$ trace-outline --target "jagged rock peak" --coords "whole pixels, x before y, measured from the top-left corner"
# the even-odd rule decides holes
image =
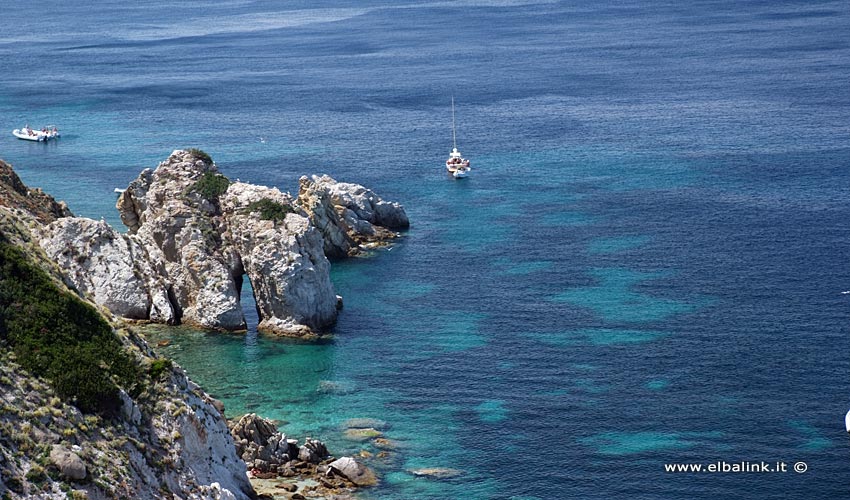
[[[218,168],[207,154],[197,149],[176,150],[154,170],[144,169],[137,178],[121,194],[116,204],[122,222],[127,226],[131,233],[135,233],[145,221],[150,207],[159,208],[171,202],[194,202],[209,212],[215,212],[214,202],[203,197],[198,191],[190,189],[205,173],[218,174]],[[167,195],[174,195],[178,185],[182,190],[176,199],[169,199]],[[228,181],[224,176],[219,187],[226,188]]]
[[[153,171],[145,170],[127,187],[116,204],[122,219],[143,250],[151,268],[155,269],[173,310],[175,320],[204,327],[228,330],[243,330],[246,326],[239,298],[243,272],[241,260],[224,236],[226,230],[219,206],[219,198],[228,188],[230,181],[219,173],[215,165],[206,154],[198,150],[176,150]]]

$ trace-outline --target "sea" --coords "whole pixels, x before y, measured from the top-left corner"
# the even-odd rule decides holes
[[[242,296],[250,327],[245,335],[176,328],[151,329],[148,338],[171,343],[159,349],[224,404],[230,417],[252,411],[276,420],[289,437],[321,437],[336,456],[357,454],[382,477],[380,485],[357,494],[364,499],[617,499],[850,498],[850,441],[843,425],[850,403],[850,12],[847,1],[330,0],[325,2],[250,0],[4,2],[5,3],[0,8],[0,157],[12,164],[25,182],[66,201],[74,213],[120,226],[114,192],[179,148],[197,147],[209,153],[225,176],[296,192],[301,175],[323,174],[367,186],[384,198],[404,204],[412,224],[391,246],[332,264],[332,281],[346,303],[330,339],[310,343],[256,334],[257,317],[249,286]],[[447,175],[443,164],[452,146],[451,98],[455,101],[457,146],[472,163],[471,177],[458,181]],[[56,125],[63,137],[47,144],[16,140],[9,132],[24,125]],[[351,419],[367,419],[385,440],[346,431]],[[701,465],[704,472],[670,472],[678,464]],[[437,477],[421,474],[428,468],[445,469]]]

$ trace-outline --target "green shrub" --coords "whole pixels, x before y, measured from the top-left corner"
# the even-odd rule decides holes
[[[295,213],[291,206],[276,202],[266,198],[263,199],[250,203],[245,209],[247,213],[259,212],[261,220],[271,220],[276,222],[284,220],[288,213]]]
[[[35,483],[40,483],[47,479],[47,475],[45,469],[37,464],[33,464],[29,471],[26,473],[25,478],[29,481]]]
[[[160,358],[153,361],[148,371],[149,374],[153,380],[159,379],[163,373],[172,368],[172,360],[164,358]]]
[[[59,288],[45,271],[30,262],[22,251],[0,237],[0,341],[13,350],[20,365],[31,373],[48,380],[58,396],[75,405],[82,411],[104,413],[117,409],[120,404],[118,393],[119,384],[125,387],[133,386],[138,378],[139,370],[132,358],[125,350],[104,318],[91,306],[72,293]]]
[[[219,198],[227,189],[230,183],[229,179],[222,175],[207,170],[196,182],[191,189],[198,193],[207,200],[217,202]]]
[[[203,161],[208,164],[213,164],[213,161],[210,155],[202,150],[197,148],[188,148],[186,151],[197,158],[201,159]]]

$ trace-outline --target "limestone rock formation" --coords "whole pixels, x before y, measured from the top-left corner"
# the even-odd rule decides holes
[[[323,252],[322,235],[293,206],[293,198],[275,189],[243,183],[230,183],[209,159],[199,152],[177,150],[154,171],[146,170],[122,193],[116,205],[134,240],[146,251],[136,254],[149,261],[144,267],[157,270],[158,280],[147,280],[147,290],[153,304],[155,297],[165,296],[169,299],[175,321],[226,330],[244,330],[245,322],[240,302],[240,295],[244,274],[250,279],[260,317],[259,330],[275,334],[305,336],[331,325],[336,320],[338,300],[329,277],[330,266]]]
[[[239,258],[221,236],[224,230],[216,189],[226,188],[227,180],[218,174],[214,164],[196,152],[177,150],[153,172],[146,170],[121,194],[117,203],[121,218],[128,226],[133,236],[146,251],[153,267],[161,269],[175,315],[179,321],[204,327],[237,330],[246,328],[239,297],[239,286],[243,272]],[[213,191],[205,190],[202,181]]]
[[[320,230],[324,237],[325,254],[334,259],[356,254],[360,245],[384,242],[398,236],[395,231],[409,228],[409,220],[403,207],[397,203],[385,201],[370,190],[358,184],[338,182],[326,175],[321,176],[301,177],[297,203],[307,214],[312,224]]]
[[[307,437],[304,445],[299,448],[298,459],[305,462],[317,464],[329,456],[329,454],[325,444],[318,440]]]
[[[40,244],[49,257],[65,270],[74,287],[85,295],[90,295],[95,302],[108,308],[113,314],[132,319],[151,319],[165,323],[174,322],[174,313],[167,296],[165,287],[146,258],[139,258],[146,253],[136,240],[117,232],[105,222],[66,216],[40,228]]]
[[[221,204],[228,232],[225,237],[241,260],[241,265],[250,279],[260,318],[258,329],[267,332],[288,335],[304,335],[334,323],[337,313],[337,298],[330,280],[330,264],[324,254],[322,235],[304,216],[295,213],[290,196],[276,189],[237,182],[230,185],[222,197]]]
[[[259,473],[276,473],[291,469],[291,464],[302,463],[317,464],[329,457],[325,444],[318,440],[307,438],[305,444],[299,448],[295,439],[288,439],[286,435],[279,432],[272,421],[259,417],[254,413],[244,415],[237,421],[231,423],[230,431],[236,446],[236,452],[246,463],[249,469]]]

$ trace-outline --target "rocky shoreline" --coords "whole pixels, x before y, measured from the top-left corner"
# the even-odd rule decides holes
[[[0,160],[0,247],[9,262],[0,267],[0,282],[16,296],[0,320],[0,407],[0,495],[4,498],[183,498],[195,500],[244,500],[254,498],[350,498],[355,489],[377,484],[375,472],[353,457],[332,458],[322,441],[307,438],[303,445],[279,432],[273,423],[251,414],[226,423],[223,406],[189,379],[184,370],[154,352],[132,324],[136,321],[193,325],[224,330],[245,330],[239,295],[244,275],[252,282],[261,319],[259,330],[277,335],[316,336],[332,325],[342,304],[329,281],[329,258],[345,258],[396,237],[409,223],[402,205],[385,201],[363,186],[338,182],[328,176],[301,178],[298,198],[273,188],[229,181],[204,152],[177,150],[154,170],[147,169],[122,193],[117,205],[130,234],[121,234],[103,221],[74,217],[65,205],[39,190],[25,187],[9,165]],[[68,365],[40,376],[21,363],[33,338],[56,360],[86,358],[86,365]],[[106,398],[109,407],[84,409],[75,393],[82,388]],[[105,377],[105,389],[82,378],[73,385],[61,385],[65,371]],[[95,329],[113,348],[84,351],[78,343],[91,341]],[[38,308],[46,299],[26,288],[30,277],[60,305]],[[5,330],[7,320],[47,326],[27,330]],[[125,360],[127,372],[118,371],[115,359]],[[32,314],[16,310],[28,303]],[[107,363],[96,356],[114,356]]]
[[[251,413],[227,422],[236,447],[236,453],[245,461],[252,484],[260,495],[286,499],[311,498],[349,498],[356,489],[379,484],[375,472],[354,458],[346,456],[336,458],[331,455],[323,442],[307,437],[303,445],[298,446],[298,440],[290,438],[278,431],[274,422]]]

